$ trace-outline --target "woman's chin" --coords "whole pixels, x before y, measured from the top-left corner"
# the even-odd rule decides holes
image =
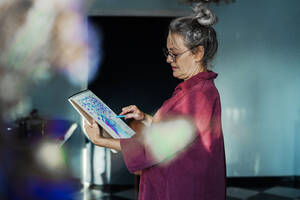
[[[172,74],[174,78],[180,79],[180,75],[174,71],[173,70],[173,74]]]
[[[174,70],[172,74],[174,78],[177,78],[177,74]]]

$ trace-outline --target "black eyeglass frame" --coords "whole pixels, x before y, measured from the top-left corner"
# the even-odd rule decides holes
[[[169,55],[170,56],[172,60],[172,61],[176,63],[176,58],[181,55],[182,55],[187,52],[190,51],[196,47],[193,47],[189,49],[188,49],[185,51],[181,53],[173,55],[175,54],[171,53],[170,52],[167,48],[163,47],[162,49],[164,54],[167,59]]]

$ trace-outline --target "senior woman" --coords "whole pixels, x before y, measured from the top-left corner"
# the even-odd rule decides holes
[[[125,163],[130,172],[134,172],[141,171],[139,198],[141,200],[180,200],[184,199],[193,200],[225,200],[226,196],[226,185],[225,180],[226,174],[224,144],[221,123],[221,107],[219,94],[214,83],[217,74],[207,69],[210,63],[217,52],[218,44],[215,31],[212,27],[217,21],[216,16],[203,4],[198,4],[193,8],[194,15],[186,17],[176,18],[170,24],[166,51],[167,61],[172,67],[173,76],[183,80],[176,88],[171,98],[166,101],[153,117],[144,113],[135,106],[130,106],[123,108],[121,114],[125,114],[127,118],[133,118],[147,124],[153,124],[161,122],[167,119],[171,116],[186,116],[192,119],[196,128],[196,136],[191,143],[182,149],[178,149],[180,152],[172,161],[165,164],[167,158],[153,159],[153,154],[145,141],[140,136],[128,139],[114,139],[102,138],[99,134],[99,127],[95,124],[91,125],[85,124],[85,129],[92,142],[98,145],[122,151]]]

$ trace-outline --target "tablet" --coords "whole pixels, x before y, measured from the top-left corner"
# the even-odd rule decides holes
[[[93,93],[89,90],[85,90],[75,94],[68,98],[69,101],[72,105],[87,122],[91,124],[93,119],[102,127],[114,138],[131,138],[135,133],[124,121],[116,117],[117,115],[99,98]]]

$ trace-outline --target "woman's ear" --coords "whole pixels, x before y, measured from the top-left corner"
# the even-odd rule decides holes
[[[203,46],[199,46],[195,48],[193,52],[195,61],[197,62],[201,62],[202,59],[204,55],[204,51],[205,51]]]

